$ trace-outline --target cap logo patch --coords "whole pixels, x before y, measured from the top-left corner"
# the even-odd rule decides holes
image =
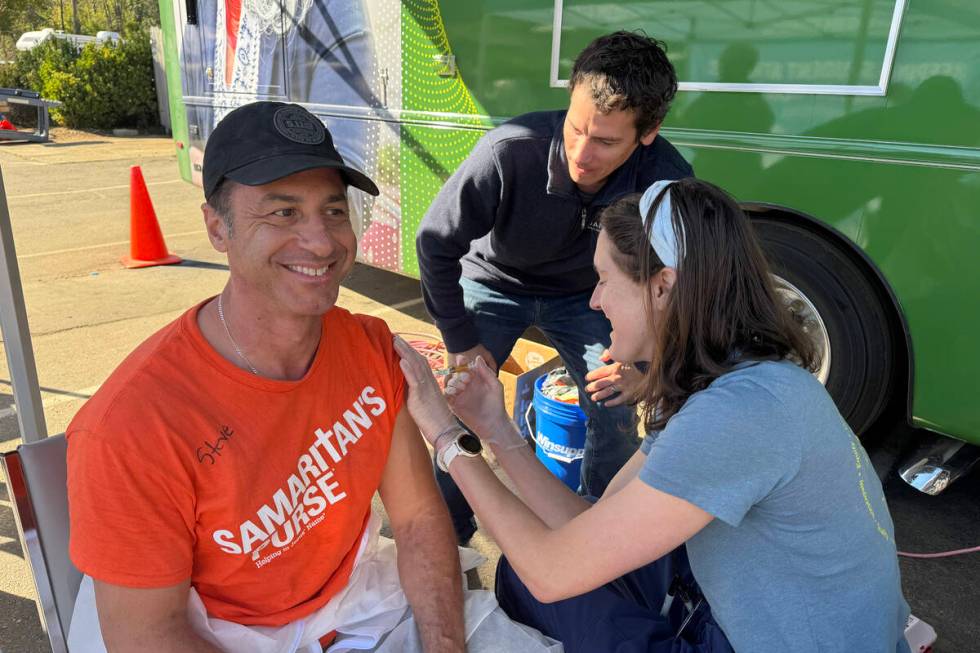
[[[274,115],[274,126],[281,135],[294,142],[309,145],[317,145],[323,142],[325,138],[325,129],[321,122],[301,107],[287,106],[277,110]]]

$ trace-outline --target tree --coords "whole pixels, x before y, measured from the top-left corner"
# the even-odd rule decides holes
[[[20,27],[30,25],[34,7],[32,0],[0,0],[0,56],[5,60],[11,60],[15,41],[23,31],[29,31]]]
[[[67,24],[73,33],[93,35],[102,30],[111,30],[126,34],[142,31],[153,25],[159,25],[159,8],[156,0],[68,0],[0,0],[0,61],[10,61],[17,55],[13,45],[22,33],[49,27],[63,30]]]
[[[71,0],[72,8],[72,19],[73,33],[77,34],[81,33],[81,29],[79,17],[78,12],[77,0]]]

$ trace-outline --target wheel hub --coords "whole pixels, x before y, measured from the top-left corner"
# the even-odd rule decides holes
[[[826,384],[829,374],[831,363],[831,349],[829,337],[825,324],[815,306],[807,296],[798,288],[786,280],[776,275],[772,275],[777,293],[794,318],[814,345],[817,355],[817,368],[813,373],[822,384]]]

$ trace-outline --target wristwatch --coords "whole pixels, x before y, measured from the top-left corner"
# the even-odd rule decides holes
[[[460,428],[458,434],[437,452],[436,459],[438,467],[443,471],[448,473],[449,464],[459,455],[470,457],[476,457],[481,455],[483,449],[481,441],[474,435]]]

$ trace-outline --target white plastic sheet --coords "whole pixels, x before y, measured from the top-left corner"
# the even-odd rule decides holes
[[[347,653],[355,651],[373,651],[377,653],[423,653],[413,616],[399,582],[394,541],[380,536],[380,519],[373,515],[362,539],[356,563],[348,585],[322,608],[308,617],[280,627],[246,626],[232,622],[208,617],[202,601],[194,589],[189,592],[188,617],[193,628],[203,637],[225,651],[264,653],[321,653],[319,638],[336,629],[338,636],[328,653]],[[533,629],[511,621],[499,607],[492,592],[467,590],[464,594],[467,647],[469,652],[562,653],[562,646]],[[74,653],[105,653],[98,622],[92,578],[85,576],[76,601],[69,637],[69,649]],[[461,564],[464,572],[481,564],[482,558],[472,549],[460,548]]]

